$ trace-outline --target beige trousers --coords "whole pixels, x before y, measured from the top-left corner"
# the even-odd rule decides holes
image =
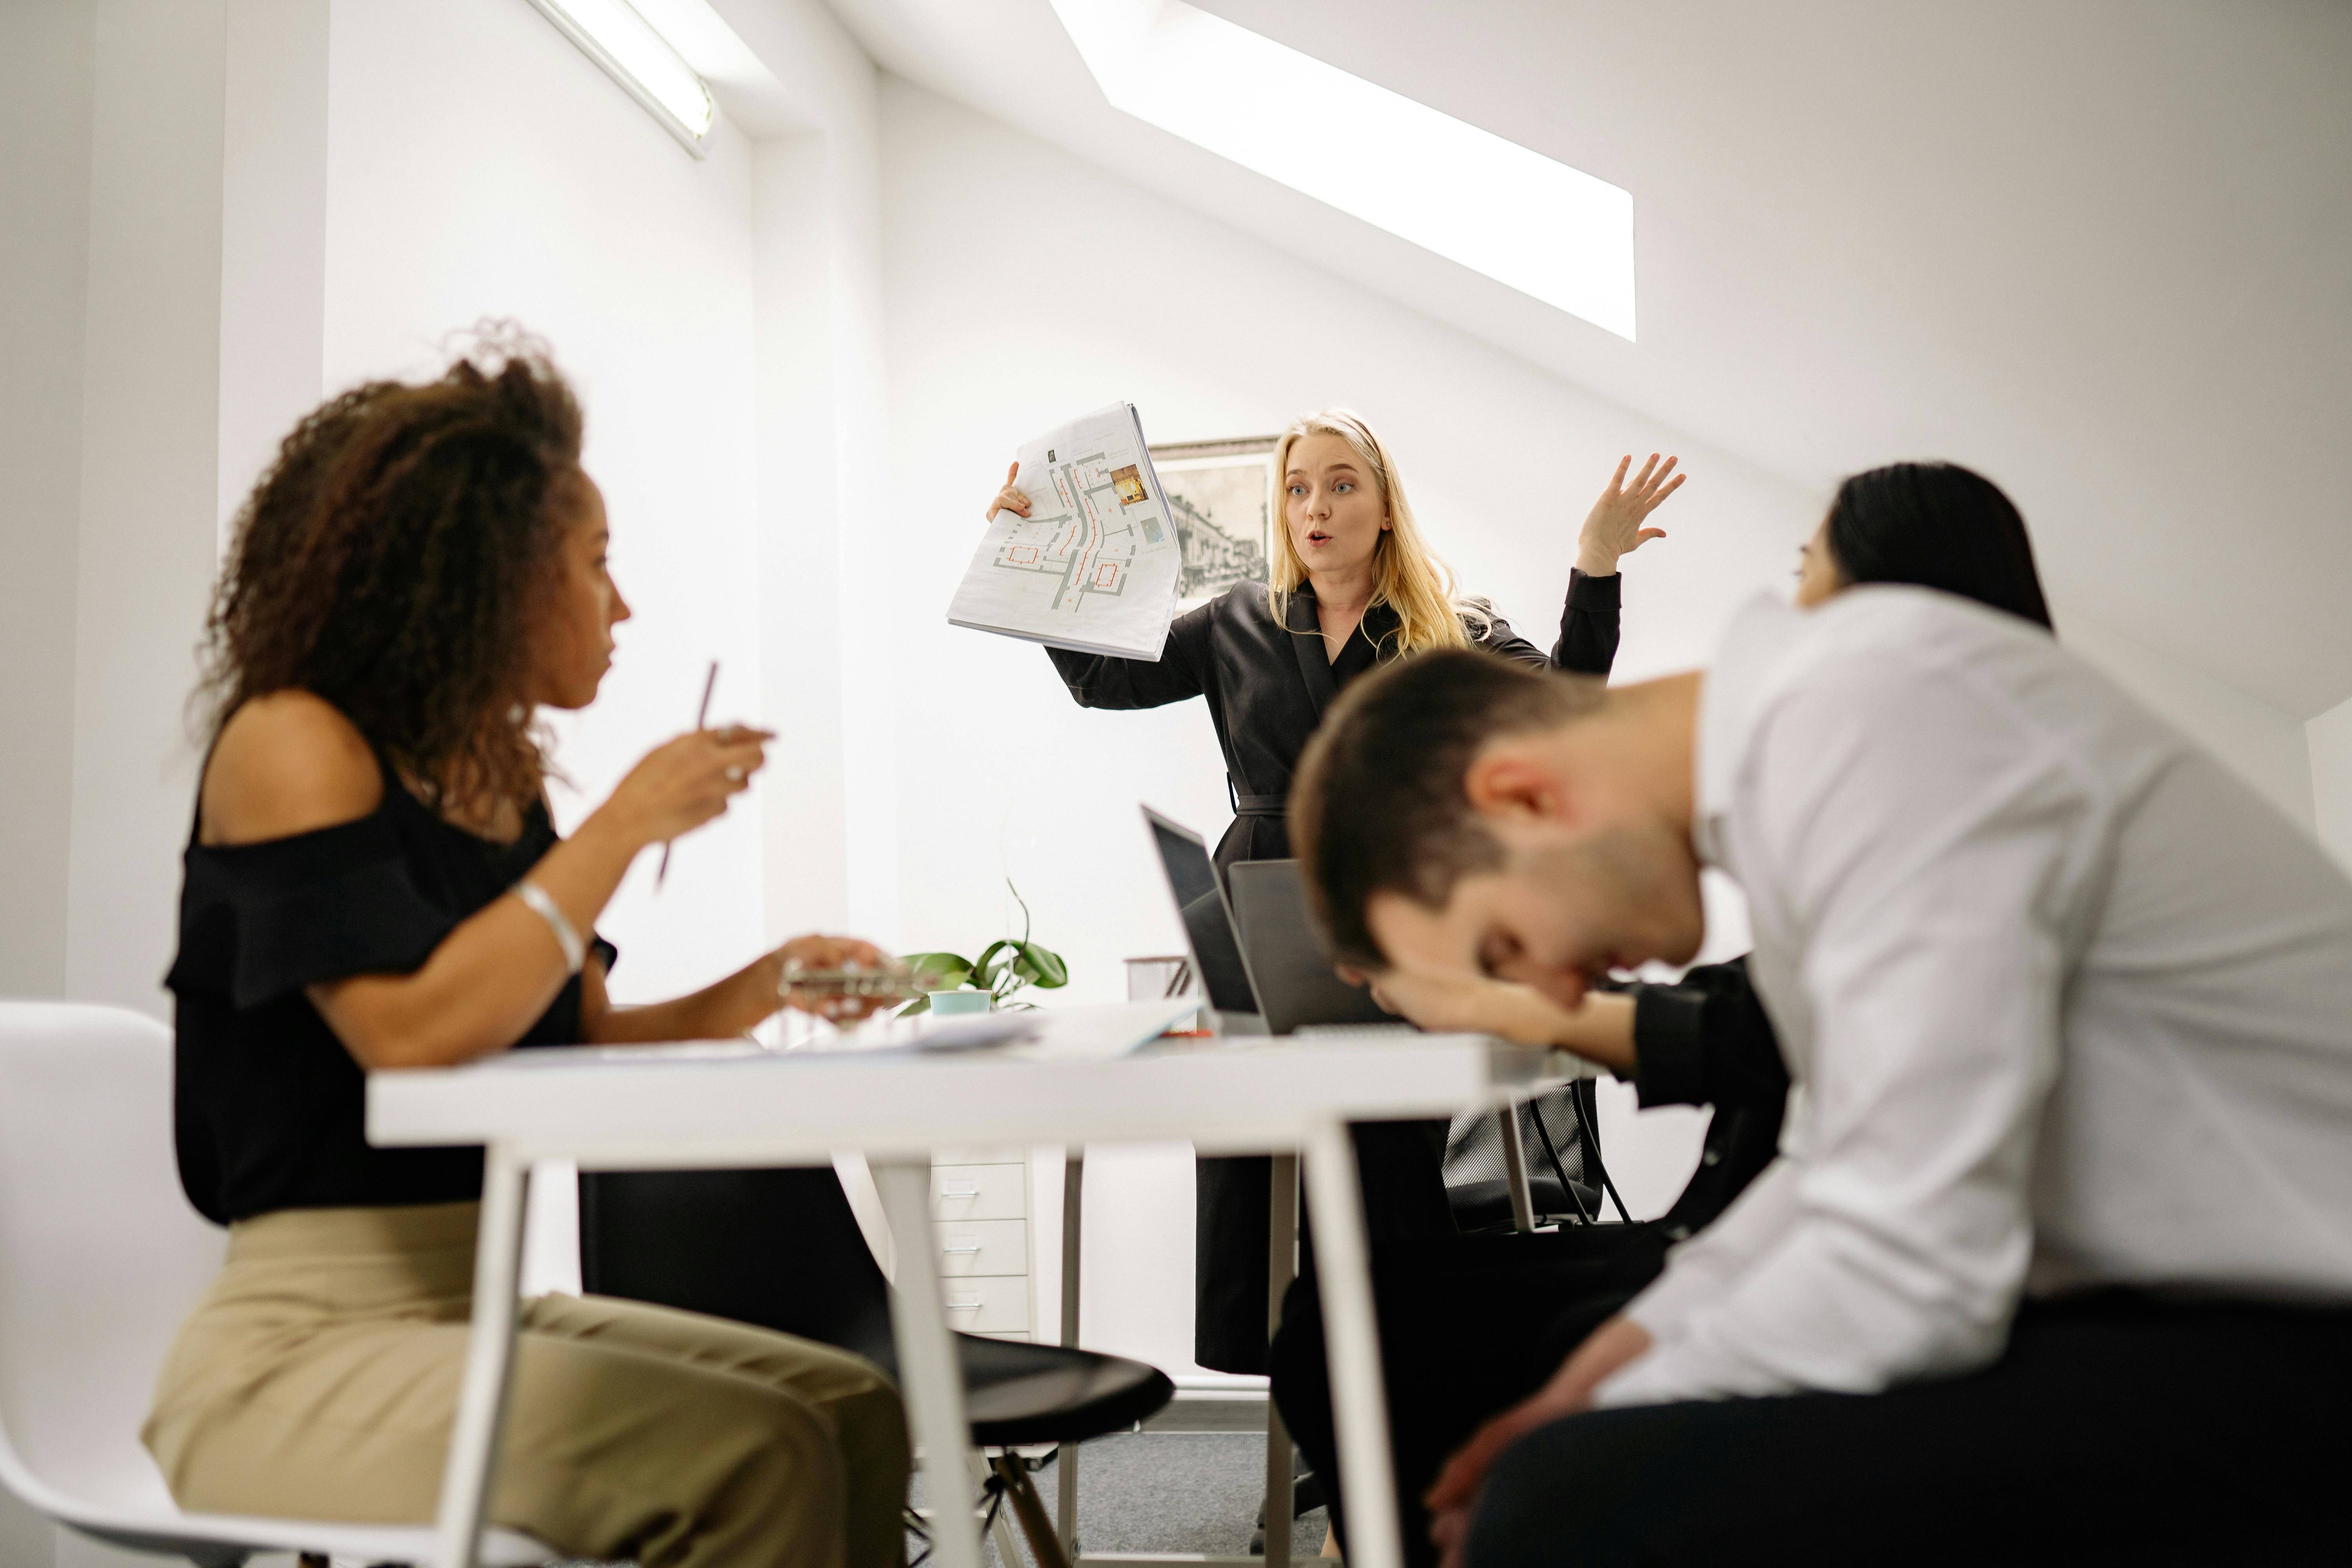
[[[544,1297],[523,1306],[490,1518],[575,1557],[635,1560],[649,1568],[889,1568],[901,1562],[909,1445],[897,1391],[878,1368],[839,1350],[697,1314],[600,1298]],[[376,1522],[425,1522],[434,1515],[467,1341],[478,1205],[282,1211],[233,1226],[227,1264],[183,1329],[167,1361],[143,1436],[180,1504],[193,1510]]]

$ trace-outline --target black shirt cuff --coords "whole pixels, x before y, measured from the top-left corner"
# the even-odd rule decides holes
[[[1622,573],[1599,577],[1587,575],[1580,569],[1572,568],[1567,600],[1568,607],[1578,609],[1616,612],[1622,607]]]
[[[1704,1033],[1706,995],[1697,989],[1644,984],[1634,988],[1634,1082],[1641,1109],[1674,1104],[1704,1105],[1711,1100],[1706,1080]]]

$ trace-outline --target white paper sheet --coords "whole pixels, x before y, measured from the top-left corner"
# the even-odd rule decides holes
[[[1030,518],[1000,510],[992,519],[948,612],[950,624],[1083,651],[1155,661],[1160,658],[1176,603],[1182,552],[1134,407],[1121,403],[1084,416],[1024,447],[1014,482],[1032,500]]]

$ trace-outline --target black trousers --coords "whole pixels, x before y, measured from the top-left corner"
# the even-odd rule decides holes
[[[1392,1240],[1374,1248],[1372,1272],[1406,1562],[1418,1566],[1435,1563],[1421,1500],[1445,1459],[1484,1420],[1535,1391],[1585,1336],[1658,1274],[1668,1239],[1650,1225],[1608,1225],[1551,1233]],[[1342,1504],[1318,1290],[1310,1270],[1292,1287],[1268,1360],[1272,1394],[1300,1451],[1327,1488],[1334,1522],[1342,1520]]]
[[[1202,1367],[1260,1375],[1267,1371],[1271,1162],[1265,1156],[1202,1157],[1196,1163],[1195,1359]],[[1376,1246],[1454,1236],[1444,1184],[1443,1164],[1448,1125],[1444,1120],[1351,1123],[1369,1236]],[[1301,1272],[1312,1272],[1312,1235],[1301,1204]]]
[[[1798,1561],[1816,1568],[1835,1564],[2340,1563],[2352,1559],[2352,1521],[2342,1502],[2352,1449],[2342,1423],[2352,1396],[2352,1310],[2184,1302],[2111,1291],[2024,1307],[2003,1360],[1983,1372],[1869,1396],[1815,1394],[1596,1411],[1532,1432],[1498,1458],[1476,1510],[1466,1557],[1474,1568]]]

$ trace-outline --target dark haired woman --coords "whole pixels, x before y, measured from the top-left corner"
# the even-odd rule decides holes
[[[372,1149],[362,1133],[365,1070],[453,1064],[516,1047],[732,1036],[774,1011],[787,957],[822,965],[882,957],[864,942],[804,936],[695,994],[641,1008],[611,1005],[595,921],[636,854],[719,816],[763,761],[764,732],[732,728],[679,735],[648,753],[568,840],[550,825],[533,712],[593,701],[628,610],[608,574],[602,496],[580,466],[581,414],[561,375],[530,345],[494,342],[432,384],[362,385],[303,420],[245,508],[208,629],[213,731],[183,884],[180,951],[167,982],[177,997],[178,1150],[184,1186],[198,1209],[231,1228],[227,1262],[169,1355],[144,1436],[181,1504],[210,1511],[418,1522],[433,1515],[467,1331],[480,1151]],[[743,1326],[598,1298],[545,1298],[525,1306],[491,1518],[572,1555],[670,1565],[801,1563],[879,1568],[900,1562],[908,1443],[897,1394],[878,1370],[841,1352]]]
[[[1634,1082],[1641,1106],[1713,1105],[1702,1163],[1672,1209],[1651,1226],[1650,1245],[1596,1258],[1570,1230],[1557,1237],[1475,1238],[1466,1245],[1374,1260],[1407,1563],[1434,1563],[1423,1495],[1450,1452],[1486,1418],[1532,1391],[1576,1343],[1655,1276],[1665,1247],[1713,1221],[1776,1154],[1789,1080],[1774,1029],[1748,980],[1744,959],[1690,969],[1678,984],[1591,993],[1572,1015],[1523,986],[1491,985],[1470,996],[1388,994],[1392,1004],[1425,1026],[1468,1028],[1564,1047]],[[2051,621],[2022,517],[1993,482],[1956,464],[1905,462],[1848,477],[1802,553],[1795,603],[1807,609],[1862,583],[1906,584],[1949,592],[2049,627]],[[1294,1437],[1319,1475],[1337,1475],[1319,1321],[1311,1278],[1302,1279],[1271,1352],[1272,1391]]]
[[[1848,587],[1863,584],[1911,584],[1959,595],[2054,630],[2022,517],[2000,487],[1970,469],[1947,463],[1900,463],[1853,475],[1843,481],[1824,521],[1802,549],[1796,604],[1811,608]]]

